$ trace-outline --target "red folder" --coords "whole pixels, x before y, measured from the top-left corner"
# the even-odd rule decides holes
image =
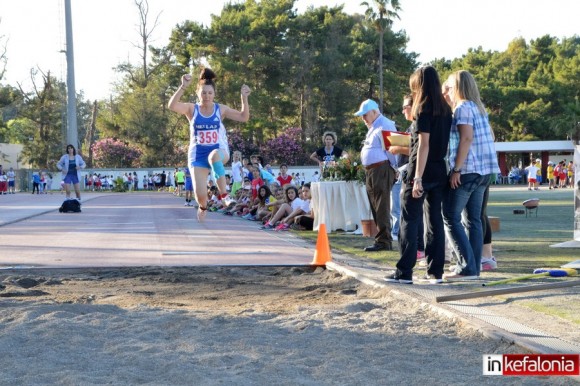
[[[392,131],[384,131],[383,129],[381,139],[382,141],[383,149],[388,150],[392,146],[399,146],[410,147],[410,141],[411,137],[409,133]]]

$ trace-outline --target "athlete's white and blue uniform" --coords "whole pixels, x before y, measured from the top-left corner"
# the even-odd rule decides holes
[[[222,122],[219,104],[214,103],[214,111],[209,117],[203,116],[199,109],[201,105],[197,104],[194,105],[193,117],[190,124],[190,142],[188,158],[188,163],[190,167],[202,167],[212,169],[208,159],[210,153],[217,148],[223,150],[222,158],[229,153],[226,130]]]

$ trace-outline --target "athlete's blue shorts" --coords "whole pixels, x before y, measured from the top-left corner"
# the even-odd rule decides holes
[[[192,160],[189,165],[191,169],[191,167],[201,167],[209,169],[213,169],[209,161],[209,157],[210,153],[214,150],[219,150],[220,155],[222,161],[227,153],[227,150],[212,146],[196,146],[193,153],[191,158]]]

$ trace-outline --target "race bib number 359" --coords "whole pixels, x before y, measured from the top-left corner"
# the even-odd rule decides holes
[[[197,144],[202,145],[213,145],[218,144],[219,138],[218,131],[216,130],[206,130],[202,131],[198,131],[197,140]]]

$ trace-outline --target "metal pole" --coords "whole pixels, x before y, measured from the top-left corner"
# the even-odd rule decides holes
[[[66,47],[67,69],[67,144],[72,144],[75,148],[79,148],[77,124],[76,103],[75,77],[74,74],[74,59],[73,40],[72,27],[71,4],[70,0],[65,0],[65,13],[66,35]]]

